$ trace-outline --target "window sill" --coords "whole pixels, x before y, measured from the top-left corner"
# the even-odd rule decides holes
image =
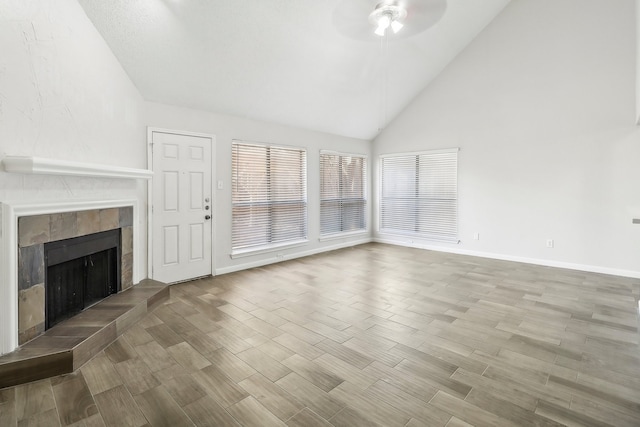
[[[460,242],[459,238],[448,238],[437,236],[433,236],[421,234],[411,233],[405,233],[397,231],[391,231],[382,229],[384,230],[379,230],[379,234],[382,236],[398,237],[401,238],[410,239],[412,244],[415,241],[434,242],[455,244],[459,244]]]
[[[303,246],[307,245],[310,240],[307,239],[303,240],[297,240],[297,241],[271,245],[252,248],[243,249],[234,251],[231,252],[230,257],[233,259],[246,257],[268,253],[280,250]]]
[[[318,240],[321,242],[326,241],[336,240],[346,238],[364,236],[369,234],[369,230],[357,230],[357,231],[337,233],[329,234],[320,236]]]

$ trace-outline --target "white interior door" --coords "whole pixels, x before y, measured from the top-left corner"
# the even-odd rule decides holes
[[[151,135],[151,147],[153,159],[152,234],[152,278],[167,283],[182,281],[212,274],[212,190],[211,186],[213,137],[188,135],[152,130]]]

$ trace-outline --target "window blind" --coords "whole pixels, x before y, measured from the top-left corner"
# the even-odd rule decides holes
[[[362,230],[366,230],[366,158],[362,156],[342,154],[338,153],[320,152],[320,177],[321,183],[320,194],[321,213],[320,217],[321,227],[321,235],[325,235]]]
[[[306,240],[307,231],[306,153],[305,149],[256,144],[234,141],[232,145],[232,252],[240,252],[263,249]]]
[[[457,241],[457,165],[458,149],[450,149],[404,155],[381,156],[381,190],[380,213],[380,231],[395,234],[404,234],[436,240]]]

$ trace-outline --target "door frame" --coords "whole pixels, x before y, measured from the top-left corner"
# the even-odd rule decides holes
[[[214,183],[216,178],[216,157],[215,153],[216,143],[216,136],[212,134],[171,129],[156,127],[147,127],[147,169],[153,171],[153,133],[160,133],[207,138],[211,140],[211,198],[211,220],[212,224],[211,231],[211,274],[215,277],[215,240],[217,200]],[[153,258],[154,254],[153,245],[153,191],[154,179],[148,180],[147,195],[147,269],[149,278],[153,279]]]

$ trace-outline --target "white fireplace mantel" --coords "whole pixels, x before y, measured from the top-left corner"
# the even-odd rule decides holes
[[[79,211],[95,209],[102,209],[133,206],[133,247],[135,252],[133,267],[133,280],[136,284],[140,279],[138,275],[140,262],[139,249],[139,218],[138,201],[134,199],[112,199],[108,200],[83,200],[59,202],[37,202],[5,201],[0,203],[0,355],[11,352],[18,347],[18,266],[18,218],[25,216]]]
[[[94,177],[134,179],[151,179],[153,175],[152,171],[144,169],[127,168],[116,166],[78,162],[64,160],[26,156],[6,156],[1,162],[5,171],[11,173],[56,175]]]

